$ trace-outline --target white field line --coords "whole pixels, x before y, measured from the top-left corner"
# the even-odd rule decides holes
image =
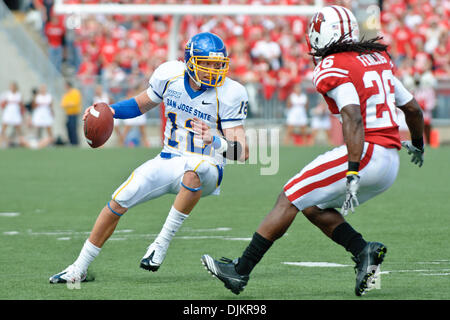
[[[431,276],[450,276],[450,269],[446,268],[441,269],[423,269],[399,270],[381,271],[380,274],[386,275],[394,273],[419,273],[420,275]],[[346,265],[334,263],[326,262],[282,262],[282,264],[297,266],[302,267],[335,267],[333,268],[340,267],[354,267],[351,265]],[[448,263],[448,260],[439,260],[440,264],[444,263]],[[427,264],[436,264],[437,261],[432,261]],[[426,264],[426,262],[415,262],[418,264]]]
[[[397,270],[385,271],[381,271],[381,274],[400,273],[421,273],[425,275],[426,275],[425,273],[429,272],[446,271],[450,271],[450,269],[446,268],[442,269],[426,269],[408,270]]]
[[[7,231],[2,233],[5,235],[16,235],[21,233],[17,231],[16,231]]]
[[[15,217],[20,215],[20,213],[18,212],[0,212],[0,217]]]
[[[208,232],[225,231],[231,231],[232,229],[228,227],[219,227],[215,228],[203,229],[198,229],[184,228],[181,230],[179,231],[188,232]]]
[[[71,238],[80,236],[85,237],[89,235],[90,231],[58,230],[54,231],[36,232],[29,228],[25,233],[25,234],[33,236],[54,236],[58,237],[57,240],[70,240]],[[234,241],[250,241],[251,237],[235,237],[223,235],[176,235],[175,238],[180,239],[194,240],[203,239],[218,239]],[[126,240],[130,238],[154,238],[159,234],[135,234],[133,229],[125,229],[121,230],[116,230],[110,239],[111,240]],[[196,229],[186,228],[179,231],[179,234],[187,233],[220,232],[225,232],[233,230],[228,227],[216,227],[218,228],[200,229]],[[19,231],[5,231],[2,235],[17,235],[22,233]]]
[[[334,263],[326,262],[282,262],[283,264],[296,266],[309,267],[351,267],[351,265],[346,265]]]

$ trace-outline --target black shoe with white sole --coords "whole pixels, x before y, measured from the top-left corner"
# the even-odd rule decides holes
[[[243,291],[249,279],[249,275],[241,275],[237,273],[235,267],[239,260],[237,259],[233,260],[226,258],[221,258],[220,261],[214,260],[211,256],[207,255],[203,255],[201,260],[206,269],[214,276],[223,282],[226,288],[227,288],[237,295],[242,291]]]

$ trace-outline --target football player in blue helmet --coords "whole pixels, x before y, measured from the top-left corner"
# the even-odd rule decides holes
[[[165,124],[163,148],[157,156],[141,164],[115,191],[106,205],[102,208],[89,236],[86,240],[77,259],[63,271],[49,277],[49,283],[63,283],[80,281],[86,281],[88,267],[100,252],[104,244],[113,233],[121,216],[140,203],[151,201],[167,194],[175,195],[174,200],[159,234],[148,247],[139,264],[140,268],[153,272],[157,271],[163,263],[170,244],[175,235],[201,198],[212,195],[219,195],[226,159],[242,161],[248,159],[249,153],[244,125],[248,108],[248,93],[243,85],[227,76],[229,61],[224,43],[218,36],[210,33],[200,33],[191,38],[185,48],[185,61],[171,60],[162,63],[153,71],[146,88],[135,96],[115,103],[110,106],[115,119],[128,119],[135,118],[164,103]],[[82,117],[84,121],[94,106],[89,106]]]
[[[186,70],[189,76],[196,85],[202,89],[206,89],[212,87],[219,87],[224,83],[229,67],[229,60],[225,44],[221,38],[214,34],[207,32],[200,33],[192,37],[185,46],[185,58]]]

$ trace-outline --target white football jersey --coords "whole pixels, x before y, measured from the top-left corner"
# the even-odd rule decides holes
[[[166,123],[164,135],[164,147],[162,152],[170,154],[189,156],[200,156],[207,157],[209,161],[219,164],[224,164],[224,157],[215,153],[211,145],[206,145],[194,134],[192,120],[197,117],[211,127],[213,135],[220,134],[221,130],[243,124],[247,115],[248,103],[248,95],[244,86],[228,77],[222,86],[215,88],[209,88],[205,90],[194,91],[189,84],[189,77],[185,70],[185,64],[180,61],[169,61],[159,66],[151,76],[147,93],[150,99],[155,102],[164,102],[165,108]]]

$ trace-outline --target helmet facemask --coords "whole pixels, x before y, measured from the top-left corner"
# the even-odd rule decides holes
[[[228,57],[224,57],[222,53],[215,54],[212,52],[210,52],[210,56],[198,56],[192,55],[186,63],[187,70],[189,75],[194,82],[198,85],[203,85],[209,87],[217,87],[222,86],[224,82],[227,74],[229,70],[229,64],[230,60]],[[206,63],[211,62],[218,65],[214,67],[208,67],[204,65],[204,61]],[[207,75],[206,80],[204,76],[199,74],[200,72]]]

